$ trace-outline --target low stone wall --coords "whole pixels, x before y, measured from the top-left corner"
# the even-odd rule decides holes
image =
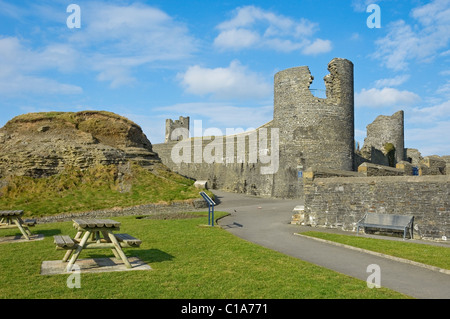
[[[368,212],[405,215],[413,215],[415,219],[415,235],[428,239],[445,239],[450,236],[450,176],[446,175],[440,176],[389,176],[355,177],[304,178],[305,204],[305,224],[335,228],[351,231],[355,231],[357,222]]]
[[[404,169],[395,168],[387,166],[368,163],[367,162],[362,164],[358,167],[358,172],[364,175],[365,176],[401,176],[405,175],[405,173]]]
[[[44,223],[57,222],[70,221],[77,218],[106,218],[118,216],[135,215],[135,216],[156,214],[154,213],[171,212],[176,213],[193,211],[209,208],[203,199],[193,199],[195,200],[177,201],[170,203],[155,203],[123,208],[115,208],[100,210],[76,213],[66,213],[50,216],[36,218],[38,223]]]

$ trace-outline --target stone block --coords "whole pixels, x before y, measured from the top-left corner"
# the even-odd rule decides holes
[[[200,181],[196,181],[194,184],[195,187],[199,189],[207,189],[207,182],[206,180],[202,180]]]

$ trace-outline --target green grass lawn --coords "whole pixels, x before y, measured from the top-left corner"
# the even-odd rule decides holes
[[[150,271],[139,271],[81,274],[81,288],[67,288],[67,275],[40,275],[41,262],[51,260],[61,260],[65,251],[56,250],[53,241],[53,235],[64,234],[74,236],[76,232],[71,222],[40,224],[30,230],[35,234],[45,234],[44,240],[20,243],[0,243],[0,298],[37,298],[41,299],[54,298],[127,298],[184,299],[248,298],[295,299],[299,298],[318,299],[367,299],[406,298],[406,296],[385,288],[368,288],[366,282],[329,270],[265,248],[243,240],[218,227],[200,227],[201,224],[207,224],[207,217],[184,219],[138,219],[133,216],[113,217],[122,223],[121,232],[130,234],[144,241],[141,247],[134,249],[124,249],[127,256],[136,256],[152,267]],[[85,250],[79,258],[112,256],[111,250]],[[0,230],[0,236],[19,234],[16,230]],[[216,212],[216,217],[226,213]]]
[[[307,231],[300,234],[315,237],[339,243],[364,249],[381,253],[430,265],[445,269],[450,269],[450,248],[423,244],[419,244],[406,241],[395,241],[371,238],[367,238],[347,235],[333,234],[323,232]]]

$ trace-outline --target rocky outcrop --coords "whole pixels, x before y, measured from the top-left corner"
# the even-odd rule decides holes
[[[124,164],[129,161],[135,162],[151,170],[155,163],[160,163],[160,159],[152,149],[152,145],[138,125],[131,121],[114,113],[99,111],[83,111],[74,113],[66,112],[31,113],[18,116],[9,121],[0,131],[0,179],[10,175],[37,177],[51,176],[58,173],[68,166],[83,169],[97,165]]]

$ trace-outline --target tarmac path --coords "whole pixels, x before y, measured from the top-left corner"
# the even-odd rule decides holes
[[[317,265],[366,281],[371,273],[368,270],[368,266],[374,264],[380,267],[381,286],[383,286],[419,299],[450,299],[450,274],[445,273],[371,254],[318,241],[293,234],[300,232],[302,226],[290,224],[293,207],[303,204],[297,200],[262,198],[241,194],[232,193],[216,190],[212,190],[217,197],[215,210],[231,213],[218,221],[218,225],[235,235],[246,240]],[[321,228],[307,228],[311,230],[321,230]]]

